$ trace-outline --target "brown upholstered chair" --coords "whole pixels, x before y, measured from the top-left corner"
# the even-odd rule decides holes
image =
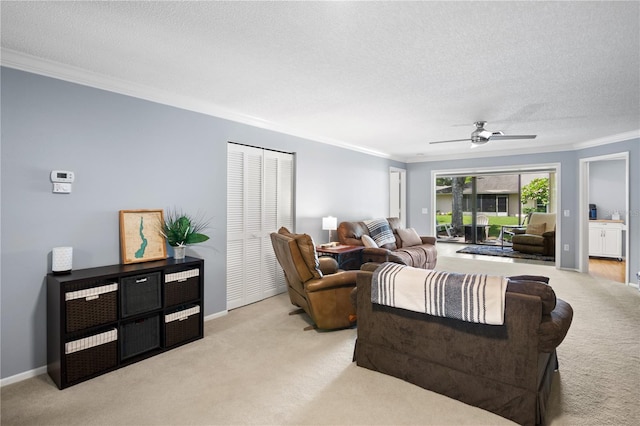
[[[555,256],[555,243],[556,213],[543,213],[533,212],[529,216],[526,228],[517,228],[513,230],[514,234],[512,238],[513,250],[525,253],[532,253],[550,256]]]
[[[318,258],[312,238],[305,234],[292,234],[286,228],[282,228],[277,232],[270,235],[275,254],[283,270],[287,282],[288,292],[292,304],[302,308],[290,314],[306,312],[315,325],[304,329],[316,328],[329,330],[345,328],[355,325],[356,313],[350,299],[350,294],[356,284],[358,271],[339,271],[337,262],[332,257],[322,257]]]

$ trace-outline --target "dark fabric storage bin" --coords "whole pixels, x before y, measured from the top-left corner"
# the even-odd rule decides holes
[[[111,331],[91,336],[68,343],[65,348],[66,370],[66,380],[70,383],[117,366],[117,329]]]
[[[160,315],[153,316],[137,320],[122,325],[120,330],[121,336],[121,359],[129,358],[160,347]]]
[[[169,273],[165,275],[165,307],[183,304],[194,301],[200,297],[200,284],[199,269],[197,268],[187,270]]]
[[[161,306],[161,295],[160,272],[156,272],[148,274],[122,278],[120,287],[121,289],[121,315],[124,319],[129,316],[160,308]]]
[[[200,306],[196,305],[167,315],[165,315],[165,345],[168,347],[196,338],[200,336],[200,329],[201,319]]]
[[[118,283],[111,283],[101,282],[102,285],[95,286],[96,283],[90,283],[94,286],[83,288],[79,288],[74,291],[67,291],[65,294],[66,318],[66,332],[72,332],[116,321],[117,319],[117,295]]]

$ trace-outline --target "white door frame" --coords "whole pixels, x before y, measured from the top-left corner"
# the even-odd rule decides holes
[[[589,273],[589,258],[588,253],[589,235],[588,220],[589,205],[589,164],[592,162],[612,160],[625,160],[625,207],[624,216],[625,224],[624,228],[625,232],[625,256],[628,257],[629,249],[629,234],[628,230],[633,216],[629,214],[629,151],[622,152],[593,157],[583,158],[579,159],[579,229],[578,238],[579,272],[585,273]],[[625,267],[625,284],[636,287],[639,285],[630,282],[629,271],[630,268],[628,260]]]
[[[399,217],[402,224],[406,227],[406,170],[394,167],[390,167],[389,172],[389,217]],[[399,214],[396,213],[398,206],[391,204],[396,202],[396,199],[399,203]],[[398,174],[398,179],[393,178],[393,174]],[[397,181],[397,184],[393,183]]]

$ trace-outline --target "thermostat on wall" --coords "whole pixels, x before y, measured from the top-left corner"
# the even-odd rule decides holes
[[[71,184],[74,180],[74,172],[68,171],[56,170],[52,170],[50,177],[53,184],[53,193],[71,193]]]
[[[51,173],[51,181],[55,183],[73,183],[74,179],[74,173],[70,171],[53,170]]]

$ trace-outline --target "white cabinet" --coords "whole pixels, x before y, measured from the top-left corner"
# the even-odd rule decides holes
[[[622,231],[625,225],[620,221],[595,220],[589,222],[589,256],[608,257],[622,259]]]

